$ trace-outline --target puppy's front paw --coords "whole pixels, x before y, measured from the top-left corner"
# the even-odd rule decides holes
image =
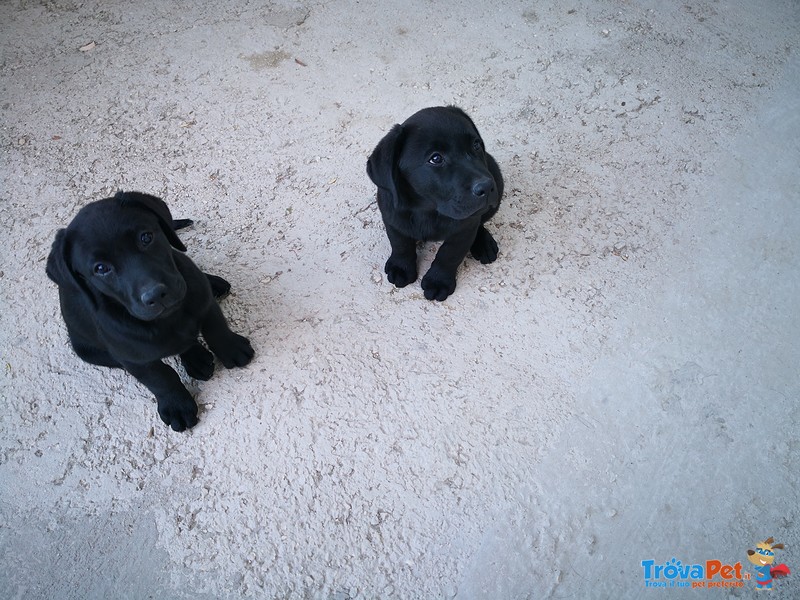
[[[389,282],[400,288],[404,287],[413,282],[417,279],[416,259],[409,260],[399,259],[394,257],[390,257],[385,266],[385,271]]]
[[[426,299],[431,300],[443,301],[454,292],[456,285],[456,279],[454,274],[446,273],[432,267],[423,278],[421,284]]]
[[[189,392],[184,389],[182,393],[174,393],[157,398],[157,403],[159,415],[163,422],[169,426],[174,430],[179,432],[192,427],[198,423],[197,413],[198,411],[197,406]]]
[[[254,351],[248,339],[235,333],[231,333],[229,338],[221,348],[215,348],[214,350],[217,356],[226,368],[242,367],[248,364],[252,359],[254,355]]]
[[[213,354],[200,345],[196,344],[188,350],[180,355],[181,361],[188,375],[193,378],[204,381],[210,379],[214,371],[214,358]]]
[[[498,245],[492,236],[485,228],[481,226],[478,231],[475,240],[472,245],[470,251],[474,258],[484,264],[488,264],[494,262],[498,255]]]

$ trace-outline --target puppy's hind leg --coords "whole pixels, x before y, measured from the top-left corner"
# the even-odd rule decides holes
[[[222,278],[211,274],[205,273],[205,275],[209,281],[214,298],[218,300],[227,296],[230,292],[231,286],[229,282]]]

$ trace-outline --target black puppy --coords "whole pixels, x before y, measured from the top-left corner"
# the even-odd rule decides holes
[[[498,246],[484,225],[497,211],[503,191],[503,179],[497,163],[485,150],[483,141],[470,117],[458,107],[433,107],[420,110],[401,125],[395,125],[376,147],[367,161],[367,173],[378,188],[377,199],[392,250],[385,267],[389,282],[402,288],[417,279],[416,241],[444,240],[433,262],[421,283],[425,297],[430,300],[444,300],[455,290],[457,269],[469,251],[484,265],[497,259]]]
[[[198,342],[200,332],[212,351],[227,368],[247,365],[255,354],[249,341],[230,330],[215,298],[226,294],[231,287],[224,279],[202,273],[190,259],[179,251],[186,250],[173,228],[186,225],[192,221],[173,222],[169,209],[160,198],[136,192],[118,192],[114,197],[93,202],[82,208],[67,228],[58,231],[46,264],[46,273],[59,287],[61,311],[75,352],[87,362],[108,367],[124,368],[156,395],[160,418],[178,432],[197,424],[197,405],[175,371],[160,359],[179,354],[187,373],[194,378],[207,381],[214,371],[213,355]]]

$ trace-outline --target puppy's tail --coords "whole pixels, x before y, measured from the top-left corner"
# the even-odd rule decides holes
[[[173,230],[177,230],[185,228],[191,226],[194,222],[190,219],[173,219],[172,224]]]

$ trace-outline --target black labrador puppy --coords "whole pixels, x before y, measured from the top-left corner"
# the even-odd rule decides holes
[[[444,240],[433,262],[421,283],[426,299],[443,301],[455,290],[457,269],[469,252],[484,265],[497,259],[498,246],[484,225],[498,210],[504,184],[498,164],[485,150],[483,141],[470,117],[461,109],[452,106],[426,108],[414,114],[401,125],[395,125],[376,147],[367,161],[367,173],[378,188],[377,200],[392,250],[385,267],[389,282],[401,288],[417,279],[416,241]]]
[[[179,355],[188,375],[198,380],[208,380],[214,371],[214,356],[197,341],[201,333],[211,350],[227,368],[246,366],[255,354],[248,340],[230,330],[215,298],[227,294],[231,287],[224,279],[204,273],[183,253],[186,249],[174,229],[190,224],[188,220],[174,221],[166,204],[160,198],[136,192],[118,192],[114,197],[93,202],[82,208],[67,228],[58,231],[47,261],[46,273],[59,287],[60,305],[72,346],[79,357],[92,364],[125,369],[155,394],[160,418],[177,432],[192,427],[198,422],[197,405],[175,371],[160,360],[171,355]]]

